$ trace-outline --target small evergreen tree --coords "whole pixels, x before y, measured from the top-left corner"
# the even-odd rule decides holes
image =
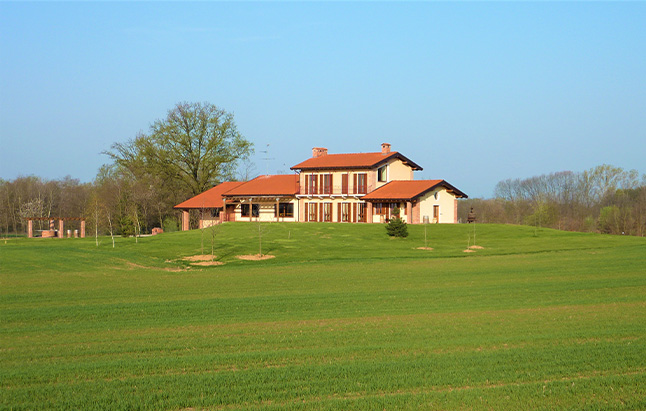
[[[392,217],[386,227],[386,231],[389,236],[400,237],[404,238],[408,236],[407,224],[403,220],[398,217]]]

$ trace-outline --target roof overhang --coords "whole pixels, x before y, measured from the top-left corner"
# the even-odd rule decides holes
[[[297,199],[294,195],[277,194],[275,195],[237,195],[227,196],[227,201],[236,202],[251,202],[255,201],[268,202],[285,201],[289,201]]]
[[[406,165],[410,167],[415,171],[421,171],[423,168],[405,156],[398,152],[394,152],[389,155],[384,156],[382,159],[374,163],[366,165],[357,165],[329,166],[294,166],[289,169],[296,171],[321,170],[350,170],[365,169],[367,170],[379,167],[393,159],[399,159]]]

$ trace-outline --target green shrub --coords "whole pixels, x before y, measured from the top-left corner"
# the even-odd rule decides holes
[[[164,232],[174,232],[179,231],[179,223],[177,218],[168,216],[168,217],[164,218],[163,223],[163,227]]]
[[[389,236],[398,237],[407,237],[408,233],[407,224],[401,219],[397,217],[393,217],[386,226],[386,231]]]
[[[121,236],[124,237],[129,237],[134,235],[135,233],[135,228],[134,223],[130,217],[128,216],[123,216],[119,221],[119,231]]]

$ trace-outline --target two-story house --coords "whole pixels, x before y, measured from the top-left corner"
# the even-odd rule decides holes
[[[444,180],[414,180],[413,172],[422,168],[400,153],[390,150],[390,144],[383,143],[380,152],[341,154],[329,154],[325,148],[314,148],[312,157],[292,167],[297,174],[260,176],[246,183],[224,183],[174,207],[183,210],[183,230],[188,226],[188,211],[192,208],[201,210],[200,226],[227,221],[283,221],[306,222],[350,222],[379,223],[388,221],[397,209],[401,218],[408,223],[457,223],[457,199],[468,196]]]

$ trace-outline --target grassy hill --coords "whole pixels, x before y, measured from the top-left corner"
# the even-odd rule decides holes
[[[575,233],[516,226],[476,225],[476,244],[485,248],[465,253],[475,234],[473,225],[427,226],[428,251],[417,248],[424,246],[424,226],[410,226],[408,239],[390,239],[381,225],[273,223],[261,226],[263,251],[276,257],[261,261],[241,261],[235,256],[259,253],[258,224],[229,223],[215,229],[215,254],[223,266],[194,267],[182,257],[211,253],[211,232],[197,230],[138,239],[117,239],[115,249],[105,236],[96,247],[94,239],[0,239],[0,408],[29,409],[257,409],[646,409],[646,239]]]

